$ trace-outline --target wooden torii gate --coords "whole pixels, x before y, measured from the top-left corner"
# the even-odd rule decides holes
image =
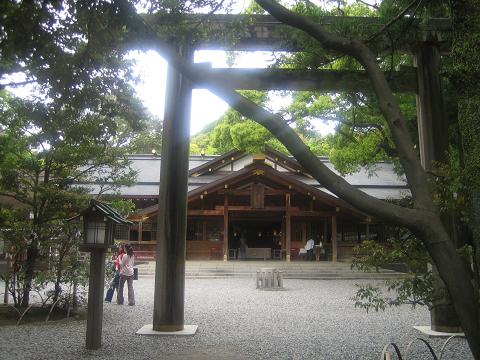
[[[186,240],[189,134],[192,90],[194,86],[186,77],[169,65],[168,70],[163,135],[158,219],[153,330],[163,332],[177,332],[184,330],[185,247]],[[432,168],[432,161],[444,159],[448,144],[447,121],[439,74],[440,64],[440,53],[445,46],[444,35],[450,31],[448,19],[436,19],[430,23],[424,24],[413,23],[411,31],[405,33],[402,43],[410,45],[403,49],[413,55],[416,67],[406,67],[397,72],[389,72],[388,78],[394,92],[404,92],[417,93],[417,111],[421,162],[428,171]],[[207,69],[210,79],[228,84],[235,89],[270,90],[274,89],[295,90],[342,91],[346,90],[361,91],[371,87],[364,71],[293,70],[273,69]],[[245,18],[239,15],[208,15],[210,36],[207,40],[193,45],[177,44],[178,52],[185,61],[193,65],[194,50],[205,49],[254,50],[299,50],[297,46],[287,39],[291,29],[270,16],[258,15],[253,17],[254,21],[241,27],[242,31],[238,34],[238,24]],[[375,18],[355,18],[357,22],[380,30],[385,25]],[[350,21],[352,18],[334,17],[325,17],[323,21],[327,24]],[[235,44],[219,35],[234,29],[237,33]],[[152,15],[148,19],[150,23],[164,24],[165,17]],[[195,19],[202,21],[201,16],[195,15]],[[380,36],[378,43],[384,41]],[[337,220],[332,217],[332,224]]]

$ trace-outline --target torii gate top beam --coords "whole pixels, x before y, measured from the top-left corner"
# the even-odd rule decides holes
[[[280,22],[270,15],[181,15],[152,14],[144,16],[151,25],[164,27],[175,26],[178,31],[178,25],[190,26],[195,30],[194,49],[207,49],[247,51],[301,51],[301,47],[291,36],[294,30],[289,26]],[[396,44],[396,50],[405,52],[412,53],[417,43],[426,41],[438,43],[443,51],[449,48],[449,40],[451,29],[451,23],[449,19],[435,18],[422,23],[416,19],[405,18],[398,21],[408,23],[407,30],[402,33]],[[386,25],[380,18],[374,17],[325,16],[318,21],[325,26],[355,25],[367,29],[371,29],[372,34],[383,29]],[[375,47],[379,49],[389,49],[390,41],[386,33],[375,38]],[[173,33],[169,34],[168,30],[162,32],[168,37],[177,37]]]

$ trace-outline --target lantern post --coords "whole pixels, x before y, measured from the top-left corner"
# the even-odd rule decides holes
[[[87,316],[86,343],[86,348],[92,350],[99,349],[102,344],[103,302],[104,292],[105,270],[105,254],[107,249],[113,247],[114,243],[114,237],[116,224],[131,224],[131,222],[122,217],[116,210],[109,205],[99,201],[91,200],[89,208],[82,211],[80,217],[83,221],[83,236],[80,250],[90,252],[90,267]]]

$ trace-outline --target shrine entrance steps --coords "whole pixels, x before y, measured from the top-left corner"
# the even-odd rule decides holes
[[[262,268],[269,267],[275,268],[283,272],[283,279],[339,280],[344,279],[344,280],[365,279],[380,280],[400,278],[406,274],[385,269],[381,269],[377,272],[363,272],[351,269],[350,263],[346,262],[323,262],[293,261],[289,263],[282,261],[240,261],[236,260],[227,262],[210,260],[208,261],[187,261],[185,270],[186,278],[208,279],[233,277],[240,278],[255,278],[258,270]],[[155,271],[155,262],[152,261],[138,265],[139,277],[154,277]]]

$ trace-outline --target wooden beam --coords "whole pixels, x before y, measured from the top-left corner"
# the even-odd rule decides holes
[[[169,39],[175,38],[177,26],[181,24],[186,28],[195,28],[197,34],[206,34],[203,38],[199,36],[195,39],[195,49],[201,49],[262,51],[298,51],[302,49],[301,31],[293,28],[280,22],[270,15],[239,15],[211,14],[205,15],[195,14],[179,16],[160,14],[143,15],[147,22],[153,26],[161,26],[162,34]],[[411,51],[418,41],[424,38],[435,38],[436,42],[448,48],[448,36],[452,30],[450,19],[431,19],[426,22],[405,17],[398,22],[404,23],[407,30],[402,33],[396,43],[398,51]],[[372,34],[383,28],[385,24],[384,20],[376,17],[330,16],[315,17],[315,22],[326,27],[348,26],[369,29]],[[386,32],[376,38],[371,45],[378,49],[383,50],[391,47],[391,40]],[[138,36],[131,39],[132,47],[141,48],[146,47]],[[435,37],[430,36],[434,33]]]
[[[264,195],[267,196],[271,196],[280,195],[284,196],[288,191],[283,189],[273,189],[265,188],[264,191]],[[250,196],[251,192],[250,190],[238,189],[228,189],[228,193],[233,196]],[[227,192],[227,190],[224,191]]]
[[[201,210],[191,209],[193,210],[188,210],[188,215],[191,216],[222,216],[224,212],[223,209],[219,210]]]
[[[295,210],[291,210],[290,214],[294,217],[330,217],[336,214],[335,211],[309,211]]]
[[[372,90],[371,82],[365,71],[351,71],[283,69],[251,69],[229,68],[207,68],[201,70],[207,72],[210,78],[221,83],[228,83],[233,88],[239,90],[283,90],[306,91],[357,91]],[[417,76],[416,69],[412,67],[404,67],[401,71],[385,72],[385,75],[394,92],[411,93],[417,93]],[[202,88],[207,86],[204,84],[195,84],[196,88]]]
[[[283,206],[273,206],[262,208],[258,208],[253,209],[250,205],[245,206],[237,205],[229,205],[229,208],[228,208],[230,212],[240,211],[259,212],[283,212],[287,209]],[[291,207],[292,211],[299,211],[299,207]],[[223,210],[223,206],[216,206],[216,210],[222,208]]]

